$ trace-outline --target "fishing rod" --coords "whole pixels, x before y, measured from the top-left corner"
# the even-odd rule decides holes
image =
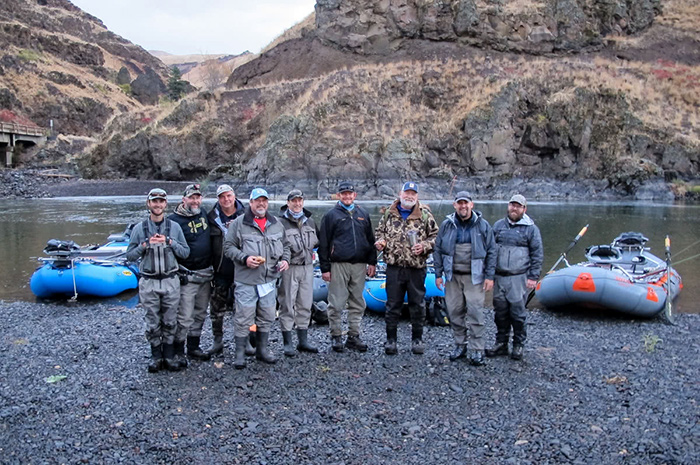
[[[567,253],[575,246],[580,239],[587,231],[589,224],[586,224],[579,232],[573,240],[568,246],[560,255],[558,259],[548,272],[545,274],[547,275],[553,272],[563,259],[568,267],[568,262],[566,258]],[[525,305],[526,307],[535,295],[535,290],[537,286],[530,291]],[[539,279],[538,284],[542,281]]]
[[[671,254],[670,245],[671,247],[670,237],[667,235],[665,238],[665,246],[666,268],[666,291],[667,293],[663,316],[666,322],[670,324],[675,324],[675,318],[673,314],[671,286]]]

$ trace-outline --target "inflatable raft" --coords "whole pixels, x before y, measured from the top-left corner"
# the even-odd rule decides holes
[[[109,235],[107,243],[97,246],[80,247],[72,241],[49,240],[43,252],[49,256],[40,258],[41,265],[33,274],[30,281],[30,288],[37,297],[42,298],[65,296],[77,297],[79,295],[102,297],[110,297],[138,287],[138,265],[127,262],[124,256],[129,242],[131,225],[124,233]]]
[[[383,271],[378,271],[375,277],[366,279],[363,294],[366,304],[367,309],[377,313],[384,313],[386,310],[385,305],[387,300],[386,287],[386,277]],[[429,300],[435,297],[444,297],[444,291],[438,289],[435,283],[435,274],[433,269],[429,267],[425,282],[426,289],[425,300]],[[378,269],[385,269],[385,265],[378,264]],[[407,296],[404,301],[407,302]]]
[[[536,287],[536,296],[541,303],[549,308],[556,308],[576,306],[611,310],[636,316],[651,317],[660,314],[669,299],[675,299],[682,288],[682,279],[676,270],[667,266],[664,260],[650,253],[645,245],[648,239],[640,233],[631,232],[621,234],[609,245],[590,246],[586,252],[586,261],[557,270],[545,276]]]

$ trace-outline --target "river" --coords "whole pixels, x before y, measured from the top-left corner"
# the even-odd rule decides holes
[[[42,250],[48,240],[53,238],[72,240],[81,245],[102,243],[110,233],[121,232],[128,223],[142,220],[147,215],[143,196],[129,197],[80,197],[41,199],[9,199],[5,201],[6,213],[0,220],[0,235],[4,243],[0,250],[0,262],[6,266],[0,267],[0,301],[35,301],[29,287],[29,280],[38,263],[36,258],[42,256]],[[540,227],[545,247],[544,271],[549,270],[561,253],[584,225],[590,224],[588,231],[568,256],[571,263],[583,260],[584,249],[590,245],[610,243],[619,233],[627,231],[640,231],[649,238],[648,245],[657,256],[664,256],[664,237],[668,234],[671,238],[674,263],[700,253],[697,232],[700,228],[700,205],[658,204],[646,202],[624,203],[544,203],[532,202],[528,208],[528,213]],[[695,276],[700,273],[700,257],[677,264],[676,268],[683,277],[684,288],[677,303],[677,311],[687,313],[700,313],[700,293]],[[476,207],[491,224],[505,215],[506,204],[502,202],[477,202]],[[427,201],[439,221],[453,211],[451,202]],[[308,201],[307,206],[319,219],[334,203],[325,201]],[[358,203],[369,209],[375,226],[380,216],[380,208],[388,203],[383,201],[360,202]],[[134,293],[117,298],[117,302],[134,302]],[[277,211],[282,202],[271,202],[271,210]],[[208,198],[204,204],[208,209],[214,204],[214,200]],[[175,206],[171,203],[169,211]]]

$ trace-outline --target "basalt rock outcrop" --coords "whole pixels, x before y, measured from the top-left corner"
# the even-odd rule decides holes
[[[660,0],[619,1],[611,0],[546,0],[538,2],[515,2],[494,0],[318,0],[316,7],[316,35],[324,42],[356,53],[385,55],[396,51],[407,41],[418,39],[455,42],[498,50],[534,53],[538,54],[559,51],[576,51],[601,45],[603,37],[613,33],[618,35],[635,33],[649,28],[660,9]]]

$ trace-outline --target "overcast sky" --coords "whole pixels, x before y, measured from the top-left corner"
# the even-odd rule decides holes
[[[164,51],[175,55],[198,54],[239,54],[247,50],[254,53],[258,52],[284,31],[314,12],[315,0],[205,0],[201,1],[185,0],[70,0],[78,7],[101,20],[109,30],[146,49]]]

